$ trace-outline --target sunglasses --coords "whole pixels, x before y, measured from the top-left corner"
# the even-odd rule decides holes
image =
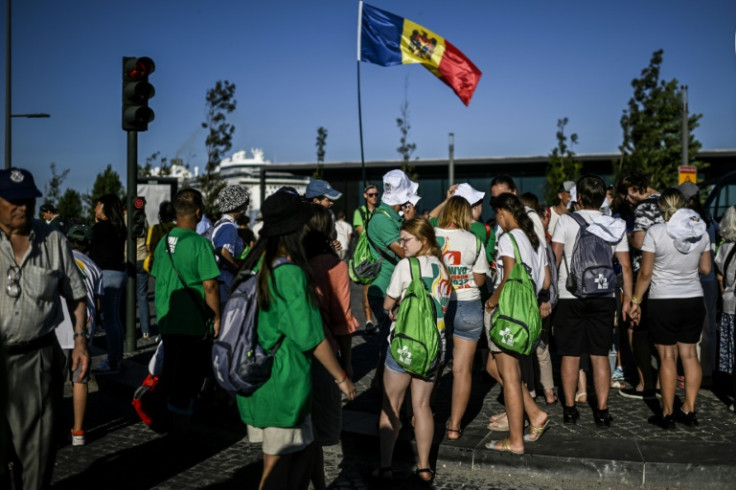
[[[12,298],[18,298],[21,292],[20,281],[21,271],[19,267],[15,266],[8,269],[7,274],[7,280],[6,293]]]
[[[374,193],[367,193],[366,195],[369,197],[374,197],[378,196],[378,193],[376,192]]]

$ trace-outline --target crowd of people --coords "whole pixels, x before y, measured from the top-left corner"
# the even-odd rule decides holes
[[[256,228],[242,226],[251,201],[247,189],[236,185],[224,187],[218,199],[219,219],[207,219],[201,192],[187,187],[159,207],[159,220],[139,239],[137,259],[140,335],[153,335],[148,310],[148,273],[153,278],[157,329],[164,354],[160,374],[171,419],[170,435],[179,442],[190,432],[198,398],[212,375],[211,344],[220,333],[223,309],[244,268],[257,274],[257,329],[260,346],[276,360],[269,380],[250,396],[236,396],[236,405],[251,442],[262,444],[264,466],[259,488],[326,488],[321,447],[339,443],[342,405],[358,396],[352,364],[352,337],[358,329],[375,339],[378,349],[371,389],[380,396],[380,464],[371,476],[380,481],[391,480],[393,451],[403,421],[412,420],[417,448],[416,477],[423,483],[434,479],[430,455],[435,433],[434,394],[445,369],[451,370],[451,400],[445,438],[457,441],[463,434],[477,359],[502,388],[505,412],[491,416],[487,429],[508,435],[486,443],[486,450],[519,454],[546,434],[559,401],[563,424],[577,424],[590,392],[593,422],[603,430],[615,423],[607,408],[612,389],[629,398],[661,399],[661,411],[647,421],[667,431],[679,424],[697,426],[697,395],[717,372],[735,373],[736,206],[717,224],[701,208],[698,187],[690,182],[659,192],[649,186],[647,177],[632,173],[612,187],[591,174],[561,184],[556,201],[543,208],[533,193],[520,194],[512,177],[500,174],[489,182],[488,200],[495,219],[482,220],[486,193],[466,183],[454,184],[435,208],[419,214],[419,185],[399,169],[386,172],[380,185],[365,183],[362,204],[348,224],[345,212],[330,209],[343,195],[324,180],[312,179],[302,196],[291,187],[283,187],[264,200]],[[94,226],[77,225],[63,230],[53,205],[41,206],[41,220],[34,220],[35,200],[41,196],[29,171],[14,168],[0,171],[0,265],[7,272],[0,297],[0,360],[7,374],[0,381],[0,399],[7,423],[0,424],[0,481],[13,479],[18,488],[43,488],[49,485],[58,431],[56,427],[64,377],[74,382],[74,421],[70,435],[73,445],[85,444],[83,424],[90,365],[90,341],[100,326],[106,333],[107,358],[95,371],[101,375],[122,369],[124,331],[120,307],[126,279],[125,220],[122,202],[115,194],[97,198]],[[406,335],[403,323],[417,277],[431,301],[424,326],[438,341],[430,351],[430,367],[420,373],[411,367],[411,353],[396,349],[395,340]],[[367,238],[375,273],[362,288],[362,327],[350,307],[351,242]],[[525,280],[535,306],[524,313],[525,328],[498,332],[504,318],[523,323],[508,300]],[[678,382],[685,388],[685,400],[675,403]]]

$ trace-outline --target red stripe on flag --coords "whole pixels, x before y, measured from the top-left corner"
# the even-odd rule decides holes
[[[442,75],[442,80],[452,88],[466,106],[468,105],[481,76],[481,71],[460,51],[453,45],[449,41],[445,40],[445,51],[438,67],[438,69]]]

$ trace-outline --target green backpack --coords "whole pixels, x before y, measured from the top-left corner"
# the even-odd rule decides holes
[[[348,264],[349,275],[352,280],[359,284],[369,284],[377,277],[380,271],[383,258],[375,259],[371,252],[372,244],[368,236],[368,224],[373,215],[378,212],[390,218],[388,213],[383,210],[376,209],[367,220],[364,221],[364,229],[357,241],[353,255]],[[384,258],[395,263],[389,255],[376,248]]]
[[[411,281],[399,306],[394,328],[391,337],[390,344],[391,354],[395,361],[407,372],[421,377],[426,378],[435,371],[440,361],[440,346],[441,340],[437,325],[437,314],[434,300],[423,281],[418,259],[411,257],[410,260]]]
[[[541,317],[534,283],[521,260],[519,250],[514,236],[509,233],[514,249],[515,263],[504,285],[500,295],[498,306],[491,319],[490,337],[497,346],[516,353],[527,355],[531,353],[532,344],[539,336],[541,329]]]

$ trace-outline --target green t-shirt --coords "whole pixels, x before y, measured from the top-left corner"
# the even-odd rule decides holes
[[[370,219],[372,212],[368,210],[366,205],[363,205],[355,210],[353,217],[353,222],[352,224],[354,228],[360,227],[364,227],[364,224],[367,219]]]
[[[396,264],[401,259],[388,247],[393,243],[398,242],[400,237],[400,227],[403,220],[393,208],[382,202],[375,210],[367,226],[367,232],[370,240],[372,256],[377,259],[383,259],[379,274],[369,286],[368,296],[385,297],[386,291]],[[382,253],[375,249],[379,249]]]
[[[241,420],[254,427],[294,427],[300,424],[311,411],[311,375],[312,351],[324,338],[321,315],[318,306],[311,301],[307,293],[306,277],[301,268],[292,264],[285,264],[274,269],[270,287],[271,299],[269,311],[259,310],[257,331],[260,345],[269,353],[283,333],[284,340],[275,357],[271,376],[268,381],[249,397],[236,396]],[[278,284],[278,296],[273,287],[273,280]]]
[[[163,334],[182,334],[203,336],[205,329],[205,325],[202,308],[205,304],[203,283],[205,280],[216,279],[220,273],[210,241],[193,230],[176,227],[169,232],[169,239],[172,256],[175,266],[184,281],[196,296],[202,300],[199,305],[195,304],[179,279],[168,257],[165,237],[160,240],[154,253],[154,263],[151,274],[155,279],[155,306],[159,331]]]

